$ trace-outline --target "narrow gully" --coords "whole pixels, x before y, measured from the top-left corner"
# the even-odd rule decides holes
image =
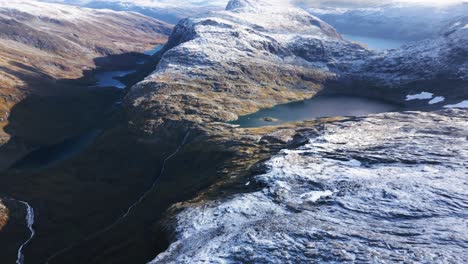
[[[97,237],[111,230],[112,229],[124,220],[130,215],[134,208],[144,201],[147,196],[153,191],[163,174],[164,174],[167,162],[175,156],[176,156],[179,151],[185,146],[190,135],[191,131],[188,131],[184,137],[182,141],[176,149],[176,150],[166,157],[163,161],[161,169],[157,177],[155,177],[153,182],[151,186],[145,191],[140,194],[134,203],[129,206],[125,212],[125,213],[120,216],[113,222],[109,225],[101,230],[61,250],[52,255],[46,260],[45,264],[50,264],[52,260],[56,258],[60,255],[70,250],[81,242],[88,241]],[[22,264],[21,262],[16,264]]]

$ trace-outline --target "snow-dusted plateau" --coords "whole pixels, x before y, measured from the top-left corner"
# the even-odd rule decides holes
[[[54,1],[82,6],[136,11],[143,14],[150,8],[156,18],[165,10],[171,13],[170,19],[185,17],[187,10],[193,9],[194,14],[177,22],[164,45],[155,47],[150,56],[136,55],[135,67],[130,74],[116,78],[126,87],[119,91],[108,108],[90,113],[106,112],[103,124],[90,123],[80,134],[52,144],[43,144],[30,140],[36,146],[0,175],[0,258],[27,263],[340,263],[468,263],[468,213],[468,18],[465,5],[438,7],[391,5],[351,8],[312,6],[306,1],[273,0],[187,1],[78,1]],[[32,19],[13,8],[0,14],[16,15],[8,21],[21,21],[33,29],[46,16],[57,16],[56,28],[72,23],[74,29],[87,26],[73,21],[87,15],[119,14],[119,21],[133,21],[147,44],[152,33],[162,39],[171,26],[140,14],[40,3],[59,6],[64,10],[50,10]],[[370,37],[400,37],[406,43],[397,48],[377,50],[341,35],[352,29],[359,29]],[[110,33],[102,37],[109,49],[107,57],[97,51],[95,61],[106,61],[112,65],[127,51],[141,52],[141,48],[114,50],[112,45],[121,40],[132,44],[136,36],[123,40]],[[281,119],[274,111],[306,112],[315,101],[329,108],[352,109],[343,114],[305,115],[298,119]],[[59,31],[42,28],[43,32],[55,33],[71,47],[80,46]],[[6,130],[18,142],[26,137],[9,126]],[[250,117],[262,120],[247,125],[239,120]],[[23,113],[12,108],[9,122]],[[126,34],[127,24],[111,24]],[[8,34],[15,41],[25,41],[16,34]],[[254,117],[263,111],[273,115]],[[25,110],[34,105],[22,103]]]

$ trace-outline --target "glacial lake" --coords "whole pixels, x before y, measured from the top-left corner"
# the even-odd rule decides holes
[[[387,39],[381,38],[367,37],[352,35],[343,34],[342,36],[346,39],[350,41],[358,42],[367,46],[371,49],[378,50],[382,50],[399,48],[400,47],[409,42],[407,41],[398,40],[392,39]]]
[[[242,116],[237,120],[230,123],[235,124],[241,127],[254,127],[278,125],[283,123],[290,122],[308,120],[323,117],[346,116],[359,116],[378,113],[389,112],[399,110],[400,106],[380,101],[361,97],[330,95],[323,95],[306,100],[280,105],[270,108],[264,109],[249,115]]]

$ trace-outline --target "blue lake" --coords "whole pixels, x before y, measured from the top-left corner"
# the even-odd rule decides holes
[[[367,46],[371,49],[378,50],[382,50],[399,48],[400,47],[409,42],[407,41],[398,40],[390,39],[377,38],[371,37],[367,37],[352,35],[343,34],[342,36],[346,39],[350,41],[358,42]]]

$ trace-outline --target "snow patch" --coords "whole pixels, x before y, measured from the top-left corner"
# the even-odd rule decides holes
[[[434,104],[435,104],[445,101],[445,97],[441,96],[436,96],[438,97],[435,97],[430,101],[427,103],[431,105]]]
[[[447,105],[443,107],[447,108],[468,108],[468,100],[464,100],[466,101],[463,101],[457,104]]]
[[[407,95],[406,97],[406,101],[415,100],[427,100],[432,98],[433,96],[433,94],[428,92],[420,92],[422,93],[411,95]]]
[[[334,193],[333,191],[327,190],[325,191],[313,191],[302,194],[300,197],[302,199],[306,202],[312,202],[312,203],[316,202],[322,198],[328,197],[333,195]]]

